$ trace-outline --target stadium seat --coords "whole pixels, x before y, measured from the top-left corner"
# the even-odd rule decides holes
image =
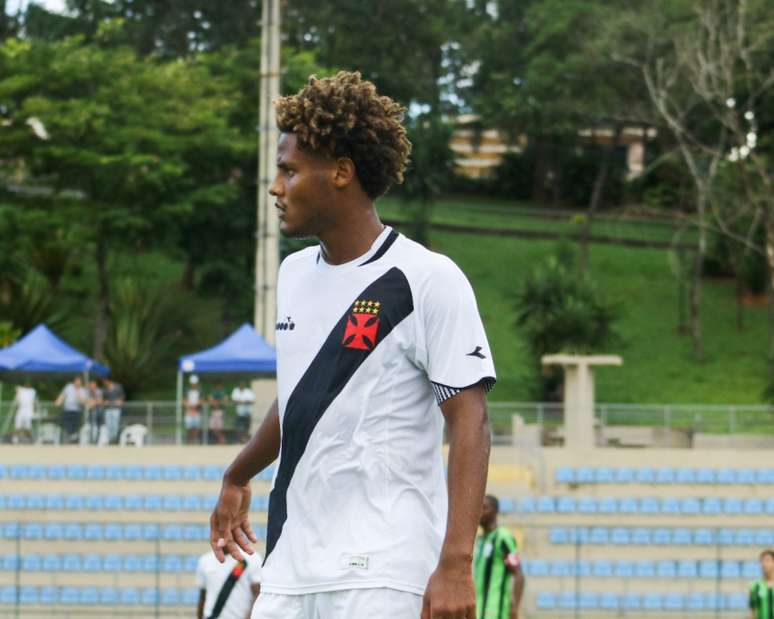
[[[726,579],[737,579],[741,577],[741,572],[740,563],[736,561],[727,561],[729,560],[721,562],[720,573],[721,578]]]
[[[572,591],[562,591],[559,596],[558,605],[559,609],[566,610],[571,610],[575,609],[578,602],[576,593]]]
[[[60,523],[46,523],[44,530],[44,537],[46,540],[53,541],[59,540],[64,538],[64,526]]]
[[[29,467],[25,464],[16,464],[11,466],[9,474],[9,478],[16,480],[23,480],[28,478],[28,473]]]
[[[223,475],[223,470],[221,467],[212,465],[202,467],[201,475],[202,479],[206,481],[220,481]]]
[[[102,556],[98,554],[91,553],[84,556],[83,561],[83,571],[88,572],[101,572],[103,568]]]
[[[734,544],[735,533],[733,529],[725,528],[721,528],[717,534],[717,543],[724,546],[728,546]]]
[[[187,511],[202,511],[202,505],[201,498],[197,495],[184,495],[182,505],[182,510]]]
[[[86,479],[91,480],[103,480],[106,476],[106,472],[104,467],[100,465],[88,465],[86,472]]]
[[[774,484],[774,468],[762,468],[755,471],[755,480],[757,484],[762,485],[770,485]]]
[[[653,470],[649,468],[638,468],[635,473],[635,481],[640,484],[652,484],[656,483],[656,476]]]
[[[574,497],[563,496],[558,498],[556,508],[556,512],[563,514],[572,514],[576,512],[576,503]]]
[[[12,510],[22,510],[26,508],[26,496],[19,494],[12,494],[7,497],[6,501],[7,509]]]
[[[701,505],[699,500],[694,498],[685,498],[680,501],[680,512],[684,515],[696,515],[700,514],[701,510]]]
[[[670,560],[662,560],[657,563],[656,568],[657,577],[665,579],[675,579],[677,576],[677,571],[676,566],[674,562]]]
[[[656,476],[655,482],[658,484],[666,485],[675,483],[676,478],[674,469],[667,467],[661,467],[656,472]]]
[[[703,560],[699,562],[699,577],[706,579],[717,579],[719,572],[718,562],[715,560]]]
[[[0,604],[7,605],[16,604],[17,594],[17,589],[15,586],[8,585],[0,587]]]
[[[155,572],[159,571],[160,567],[160,562],[158,556],[154,554],[146,554],[141,557],[142,563],[142,571],[147,572]]]
[[[686,610],[691,611],[703,611],[705,608],[705,597],[703,593],[697,592],[693,592],[688,594],[685,601],[685,606]]]
[[[182,498],[178,495],[168,495],[163,497],[162,503],[162,507],[164,511],[181,511],[183,504]],[[501,513],[507,513],[507,511],[502,509],[502,507],[504,500],[501,503]]]
[[[189,587],[182,590],[181,598],[182,602],[182,605],[190,607],[194,606],[197,604],[199,597],[199,590],[194,587]]]
[[[761,499],[755,498],[750,498],[745,500],[743,504],[743,511],[745,515],[763,515],[764,511],[764,505]]]
[[[682,560],[678,562],[677,571],[677,575],[679,578],[692,579],[696,579],[698,576],[697,566],[696,561],[690,560]]]
[[[183,532],[183,538],[187,541],[203,541],[209,539],[209,526],[195,525],[185,525]]]
[[[66,586],[61,588],[60,595],[60,603],[67,605],[75,605],[79,603],[79,592],[77,588],[72,586]]]
[[[60,596],[60,592],[57,586],[45,586],[40,589],[39,600],[40,604],[47,605],[54,605],[59,603]]]
[[[766,515],[770,515],[770,516],[774,515],[774,497],[773,497],[766,499],[765,505],[765,509]]]
[[[106,523],[104,526],[104,541],[119,541],[123,539],[123,528],[120,524],[116,523]]]
[[[140,556],[135,554],[128,554],[123,557],[123,570],[126,572],[131,573],[142,572],[142,560]]]
[[[44,466],[37,464],[33,464],[28,466],[28,479],[33,480],[40,480],[46,478],[46,470]]]
[[[143,475],[143,479],[147,481],[158,481],[163,479],[163,474],[162,467],[155,465],[148,465],[144,468]]]
[[[534,513],[536,509],[536,504],[533,498],[529,496],[524,496],[519,499],[518,504],[518,512],[524,514],[530,513]]]
[[[123,527],[122,536],[123,540],[128,541],[140,541],[138,540],[146,539],[143,534],[143,530],[144,526],[136,523],[126,524]]]
[[[676,470],[675,477],[675,483],[681,484],[692,485],[696,483],[696,473],[694,469],[688,468],[681,468]]]
[[[42,569],[46,572],[57,572],[61,571],[62,567],[62,563],[61,556],[57,554],[51,553],[45,556],[43,560]]]
[[[713,469],[705,468],[700,468],[696,474],[696,481],[698,484],[709,485],[714,485],[717,479],[715,471]]]
[[[104,508],[104,499],[102,495],[88,495],[84,497],[84,506],[86,510],[93,511],[102,511]]]
[[[548,562],[544,560],[539,559],[527,562],[526,562],[524,567],[527,574],[532,577],[547,577],[550,573],[550,567]]]
[[[674,515],[680,513],[680,501],[673,497],[668,497],[661,500],[661,506],[660,510],[662,514],[669,514]]]
[[[159,525],[155,524],[146,524],[142,526],[142,539],[148,541],[155,541],[159,539],[160,534],[160,530]]]
[[[686,528],[675,528],[672,532],[672,544],[677,545],[689,545],[693,543],[693,539],[691,530]]]
[[[124,497],[124,509],[131,511],[139,511],[143,509],[143,497],[139,495],[128,495]]]
[[[31,553],[23,556],[22,564],[21,569],[25,572],[33,572],[42,571],[43,562],[41,556],[35,553]]]
[[[666,594],[663,598],[663,609],[667,611],[680,611],[684,609],[685,604],[683,596],[680,593],[671,592]]]
[[[5,554],[0,557],[0,571],[16,571],[19,567],[20,559],[19,555],[13,554]]]
[[[746,580],[754,580],[760,577],[761,573],[761,569],[759,563],[756,561],[744,561],[741,565],[741,571],[742,577]]]
[[[22,533],[22,538],[26,540],[38,540],[43,538],[43,526],[39,523],[28,523],[23,526]]]
[[[202,498],[202,509],[208,512],[212,511],[217,503],[217,496],[213,495],[207,495]],[[552,501],[553,504],[553,498]]]
[[[105,468],[105,478],[109,480],[123,480],[125,477],[125,469],[123,465],[110,465]]]
[[[642,603],[639,594],[633,593],[627,593],[623,596],[621,604],[622,608],[626,611],[634,611],[642,609]]]
[[[620,599],[618,595],[613,593],[606,592],[601,594],[599,598],[599,607],[603,610],[617,610],[620,606]]]
[[[103,505],[105,510],[110,511],[116,511],[123,510],[123,497],[118,495],[108,495],[104,497]]]
[[[37,586],[31,586],[27,585],[22,587],[20,593],[19,600],[20,604],[25,605],[36,605],[40,603],[39,595],[39,591]]]
[[[146,495],[143,499],[143,509],[146,511],[161,511],[163,503],[161,495]]]
[[[84,510],[84,498],[80,495],[67,495],[65,498],[65,509],[72,511],[80,511]]]
[[[579,597],[578,602],[580,609],[585,610],[594,610],[598,608],[599,604],[599,597],[597,593],[583,591]]]
[[[694,545],[714,545],[716,542],[716,537],[714,531],[710,529],[705,528],[696,529],[693,533],[693,541]]]
[[[597,508],[597,512],[605,514],[614,514],[618,513],[618,502],[615,498],[609,497],[598,499]]]
[[[20,536],[21,532],[21,525],[17,522],[7,522],[2,524],[2,537],[7,540],[16,539]]]
[[[574,575],[574,563],[567,561],[554,561],[549,564],[551,572],[551,576],[558,578],[566,578]]]
[[[739,529],[735,532],[734,539],[734,544],[740,546],[751,546],[755,544],[755,535],[754,531],[747,529]]]
[[[759,529],[755,531],[755,545],[762,547],[769,547],[774,545],[774,532],[770,529]]]
[[[735,611],[742,611],[748,609],[748,598],[744,593],[738,592],[734,592],[725,596],[723,607],[728,610]]]
[[[181,526],[173,524],[171,525],[167,525],[162,528],[162,533],[161,538],[165,541],[181,541],[183,538],[183,530]]]
[[[538,513],[555,513],[555,506],[553,497],[545,496],[541,496],[537,502],[537,509]]]
[[[138,591],[135,587],[127,587],[120,590],[119,597],[121,605],[138,605],[140,602],[140,595]]]
[[[79,603],[86,606],[93,605],[97,605],[99,602],[99,593],[97,588],[93,586],[89,586],[82,588],[79,592]]]
[[[619,500],[618,507],[620,513],[625,514],[635,514],[639,512],[639,507],[636,499],[631,497],[624,497]]]
[[[661,594],[654,592],[643,594],[642,605],[643,609],[650,611],[655,611],[662,610],[663,606],[663,600]]]
[[[103,560],[103,568],[105,572],[120,572],[122,569],[123,559],[122,555],[112,553],[105,556]]]
[[[745,469],[738,469],[736,475],[736,483],[742,485],[754,485],[756,482],[756,473],[754,469],[743,468]]]
[[[636,561],[634,564],[634,570],[636,578],[654,578],[656,574],[656,569],[654,563],[651,561]]]
[[[639,505],[639,513],[646,514],[650,515],[659,513],[660,507],[658,499],[651,497],[645,497],[640,500]]]
[[[143,589],[141,596],[141,604],[147,606],[155,606],[159,601],[159,591],[154,587],[147,587]]]
[[[635,470],[627,467],[621,467],[614,470],[614,475],[615,483],[622,484],[629,484],[634,482],[636,478]]]
[[[555,479],[556,483],[565,484],[570,484],[575,483],[575,474],[574,469],[567,467],[561,467],[556,470],[555,475]]]
[[[62,563],[62,570],[68,572],[78,572],[82,571],[83,564],[81,554],[70,553],[63,556]]]
[[[552,610],[556,609],[557,605],[557,599],[555,594],[551,592],[542,591],[537,593],[536,600],[536,605],[539,610]]]
[[[31,510],[41,510],[45,509],[46,505],[46,496],[38,494],[27,495],[26,509]]]
[[[82,533],[83,535],[82,527],[77,523],[66,523],[64,526],[64,534],[63,539],[70,541],[78,541],[82,540]]]
[[[127,465],[124,471],[124,479],[131,481],[139,481],[143,479],[143,475],[144,471],[143,467],[139,465]]]
[[[178,589],[173,587],[174,588],[166,588],[162,590],[161,597],[161,602],[160,602],[162,606],[175,606],[181,604],[181,597]]]
[[[609,578],[614,576],[614,571],[612,562],[605,560],[599,560],[592,563],[592,575],[596,577],[603,578]]]
[[[629,545],[631,538],[629,529],[622,527],[617,527],[612,530],[610,538],[611,543],[615,545]]]
[[[624,560],[616,561],[613,568],[615,577],[620,578],[630,578],[634,577],[635,573],[635,566],[632,561]]]
[[[594,480],[596,484],[610,484],[615,483],[615,473],[612,468],[602,467],[596,469],[594,473]]]
[[[64,466],[57,464],[47,466],[45,473],[48,480],[59,480],[64,479],[66,475],[66,471]]]
[[[165,466],[162,470],[162,479],[165,481],[180,481],[183,477],[183,471],[182,467],[178,466]]]
[[[652,543],[651,530],[647,528],[642,527],[638,527],[633,530],[631,536],[631,543],[635,545],[648,545]]]
[[[704,594],[704,604],[706,610],[714,610],[723,608],[723,596],[718,594],[714,592]]]
[[[716,483],[723,485],[732,485],[736,483],[737,478],[736,471],[730,468],[725,468],[718,470],[716,478]]]
[[[198,565],[199,556],[195,555],[187,555],[184,559],[184,571],[191,574],[195,573]]]
[[[597,501],[592,497],[588,497],[586,496],[579,499],[577,505],[577,512],[585,514],[593,514],[598,512]]]
[[[705,498],[702,503],[702,513],[705,515],[716,516],[721,514],[722,510],[722,504],[719,498],[709,497],[711,498]]]
[[[106,606],[113,606],[118,604],[120,599],[117,589],[113,587],[101,587],[99,590],[99,604]]]
[[[103,534],[102,525],[98,523],[89,523],[84,526],[83,531],[83,539],[89,541],[98,541],[102,540]]]
[[[66,468],[66,478],[70,480],[85,480],[87,471],[85,466],[76,464],[74,465],[68,465]]]

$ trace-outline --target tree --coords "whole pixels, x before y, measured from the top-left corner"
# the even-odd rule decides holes
[[[82,242],[91,247],[96,268],[97,303],[94,324],[94,356],[102,357],[109,312],[109,266],[112,252],[119,247],[146,248],[164,237],[170,224],[213,197],[222,201],[238,193],[231,172],[253,147],[252,141],[231,127],[228,122],[235,95],[197,60],[166,62],[140,58],[128,46],[116,45],[113,35],[121,36],[120,25],[109,21],[99,30],[100,45],[86,45],[79,36],[51,43],[8,40],[0,49],[0,100],[7,102],[0,160],[23,161],[28,180],[43,181],[52,189],[59,208],[82,233]],[[36,119],[43,131],[36,137],[27,125],[30,118]]]

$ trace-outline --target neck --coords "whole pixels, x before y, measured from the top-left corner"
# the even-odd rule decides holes
[[[486,524],[482,525],[483,530],[485,534],[488,534],[495,530],[497,526],[497,522],[498,521],[494,520]]]
[[[323,257],[329,264],[336,265],[342,264],[353,260],[367,252],[375,240],[384,229],[384,224],[380,221],[373,204],[369,203],[346,209],[346,214],[337,221],[334,226],[318,235],[322,250]]]

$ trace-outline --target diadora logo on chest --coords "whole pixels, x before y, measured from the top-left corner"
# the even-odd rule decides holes
[[[285,321],[278,322],[276,325],[276,330],[280,331],[291,330],[295,329],[295,324],[290,316],[287,316]]]
[[[381,309],[380,301],[364,300],[357,300],[353,306],[352,312],[348,317],[342,344],[346,348],[370,351],[374,348],[377,342],[377,335],[380,322],[379,314]]]

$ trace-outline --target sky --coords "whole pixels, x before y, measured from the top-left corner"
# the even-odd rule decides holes
[[[46,7],[49,11],[63,12],[65,9],[65,0],[35,0],[35,3]],[[16,13],[20,5],[24,5],[29,4],[30,0],[8,0],[6,7],[6,12],[10,14]]]

